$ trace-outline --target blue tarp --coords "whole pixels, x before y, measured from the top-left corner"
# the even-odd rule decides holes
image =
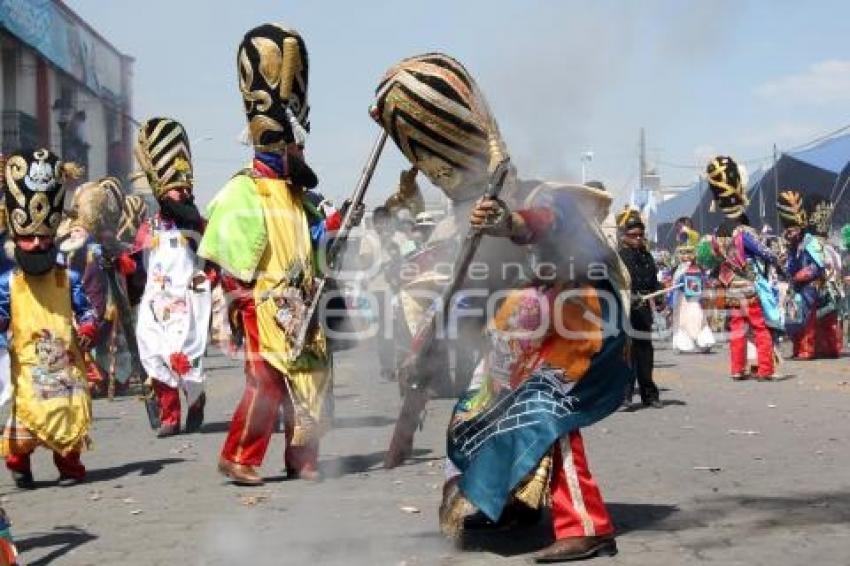
[[[850,134],[848,134],[827,140],[815,146],[805,150],[794,152],[789,152],[788,155],[798,160],[833,173],[837,175],[841,173],[850,161]]]
[[[776,191],[791,188],[810,194],[836,198],[838,190],[850,176],[850,133],[828,139],[806,149],[783,153],[775,167],[751,173],[748,183],[748,188],[751,204],[748,212],[752,222],[759,228],[763,221],[774,226],[778,225],[775,208]],[[702,232],[713,230],[722,220],[720,214],[708,212],[711,200],[707,187],[700,188],[698,181],[677,196],[658,205],[652,224],[657,231],[657,237],[662,241],[669,239],[669,225],[679,217],[691,216]],[[841,195],[840,202],[836,203],[835,221],[836,225],[850,220],[850,189]],[[762,217],[760,192],[764,191],[764,214]]]

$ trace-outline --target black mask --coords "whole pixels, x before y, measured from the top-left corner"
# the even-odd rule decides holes
[[[30,251],[25,251],[16,245],[14,252],[16,263],[26,274],[36,276],[45,274],[55,267],[58,249],[56,246],[51,246],[48,250]]]
[[[176,222],[181,228],[198,229],[203,225],[203,219],[192,198],[182,202],[174,200],[169,198],[165,198],[159,203],[161,215]]]

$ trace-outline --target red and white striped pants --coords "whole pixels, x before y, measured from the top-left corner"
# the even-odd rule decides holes
[[[552,514],[555,539],[585,536],[602,536],[611,534],[614,530],[612,522],[604,503],[600,491],[589,470],[581,433],[577,430],[561,438],[556,444],[553,463],[553,475],[550,487],[552,498]]]

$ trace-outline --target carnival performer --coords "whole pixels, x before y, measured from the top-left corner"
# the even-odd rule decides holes
[[[389,69],[379,81],[371,115],[391,137],[412,167],[406,172],[418,171],[440,190],[450,204],[449,213],[438,222],[420,251],[406,258],[401,278],[395,340],[399,351],[409,351],[415,346],[413,338],[448,279],[445,267],[455,265],[463,236],[469,229],[470,212],[486,188],[489,179],[490,143],[502,144],[501,140],[488,140],[490,113],[474,85],[467,84],[468,75],[456,61],[442,54],[425,54],[405,60]],[[420,352],[430,363],[420,365],[415,372],[397,372],[402,392],[410,392],[411,384],[428,382],[430,389],[444,389],[450,375],[449,353],[453,350],[467,356],[485,347],[478,341],[485,321],[482,316],[464,321],[466,338],[462,342],[450,336],[432,342],[427,352]],[[488,293],[514,286],[519,273],[509,266],[522,265],[526,260],[522,248],[504,245],[499,239],[483,238],[472,260],[482,275],[461,284]],[[420,421],[420,411],[400,420],[385,461],[385,467],[396,467],[411,453],[414,435]],[[518,209],[531,189],[540,183],[507,182],[499,197],[509,205]],[[456,374],[452,388],[464,390],[472,376]],[[399,195],[417,194],[401,184]],[[475,361],[457,366],[475,367]],[[409,359],[407,355],[399,355],[398,360]],[[403,199],[390,198],[397,204]],[[444,143],[450,133],[449,144]]]
[[[700,235],[693,229],[683,226],[677,238],[679,243],[676,249],[677,266],[672,279],[672,288],[676,289],[669,296],[669,303],[672,307],[673,332],[672,343],[675,352],[692,352],[697,350],[707,354],[716,342],[707,321],[702,304],[706,278],[703,268],[696,260],[695,254]]]
[[[455,227],[472,224],[487,233],[482,244],[502,249],[501,258],[518,256],[527,270],[525,282],[511,287],[493,323],[504,331],[495,339],[504,349],[491,346],[478,368],[470,391],[459,401],[447,435],[451,463],[440,514],[442,530],[455,536],[476,508],[496,524],[516,493],[528,507],[539,508],[552,470],[553,520],[556,542],[539,557],[540,562],[573,559],[616,553],[613,526],[589,470],[579,429],[616,410],[630,372],[623,360],[624,335],[604,340],[599,332],[600,319],[622,325],[619,292],[626,284],[617,253],[608,246],[596,220],[599,209],[610,206],[610,196],[596,188],[537,182],[524,184],[509,173],[503,193],[518,203],[513,213],[504,200],[480,200],[491,171],[507,154],[498,128],[474,80],[459,62],[443,54],[431,53],[403,60],[387,72],[378,88],[374,115],[412,164],[449,195],[454,195],[469,216],[450,219]],[[509,416],[501,410],[514,408],[529,396],[538,394],[547,400],[522,432],[478,435],[479,442],[469,442],[470,436],[492,424],[494,432]],[[529,326],[544,329],[542,337],[527,342],[510,340],[510,336],[527,329],[525,311],[541,306],[558,310],[565,325],[580,336],[572,341],[557,335],[553,321],[538,319]],[[590,265],[596,262],[605,276],[594,284],[587,276]],[[557,266],[554,271],[533,275],[538,261]],[[546,410],[569,402],[571,411]],[[486,265],[500,266],[494,253]],[[561,291],[573,291],[566,300]],[[520,486],[535,484],[526,491]]]
[[[788,247],[786,271],[791,288],[787,303],[786,329],[793,342],[793,358],[800,360],[810,360],[820,356],[837,357],[841,350],[841,341],[834,342],[839,333],[837,320],[836,305],[827,286],[827,266],[831,261],[822,241],[815,234],[817,230],[814,223],[809,220],[802,193],[786,189],[778,195],[777,207],[784,230],[783,235]],[[816,207],[811,207],[811,211],[817,211]]]
[[[720,259],[718,280],[724,291],[725,306],[730,312],[730,352],[731,378],[736,381],[746,379],[747,347],[747,326],[754,336],[758,364],[756,379],[769,380],[775,378],[774,346],[763,305],[770,301],[770,290],[765,290],[760,283],[765,280],[766,265],[777,265],[777,259],[759,240],[757,232],[750,226],[746,211],[748,201],[737,164],[730,156],[717,156],[707,165],[707,178],[713,194],[714,203],[728,219],[728,237],[717,237],[716,242],[716,252]]]
[[[631,366],[634,371],[634,378],[627,384],[623,408],[630,408],[636,380],[642,404],[647,407],[662,408],[659,390],[652,377],[654,362],[654,347],[652,341],[652,329],[654,313],[664,302],[664,298],[660,296],[645,300],[642,296],[661,291],[662,287],[658,279],[658,269],[654,260],[646,245],[645,232],[645,225],[638,210],[628,206],[615,216],[620,240],[619,254],[629,273],[631,284],[631,303],[630,318],[632,334],[631,339],[630,358]]]
[[[159,406],[159,438],[180,433],[181,415],[180,389],[185,395],[188,408],[185,428],[186,432],[197,432],[203,424],[205,403],[203,357],[206,349],[211,311],[211,285],[215,279],[215,271],[204,265],[195,252],[205,223],[194,203],[191,155],[188,136],[182,125],[171,118],[157,117],[144,121],[139,130],[136,157],[159,204],[159,212],[144,223],[137,233],[135,243],[137,270],[128,283],[137,288],[143,283],[136,330],[140,359],[154,390]]]
[[[261,465],[283,404],[286,440],[285,465],[289,478],[319,479],[318,458],[320,437],[329,426],[331,395],[330,359],[324,332],[320,324],[310,324],[302,345],[297,343],[302,325],[312,323],[305,318],[317,277],[318,238],[337,229],[345,209],[326,219],[321,209],[313,204],[315,196],[307,194],[318,185],[318,178],[305,160],[303,151],[309,129],[308,82],[308,58],[305,42],[296,30],[266,23],[247,32],[239,46],[236,67],[254,151],[251,167],[236,174],[215,197],[208,207],[208,225],[198,253],[222,267],[224,283],[245,333],[246,388],[233,416],[218,464],[219,472],[238,484],[257,485],[264,483],[256,468]]]
[[[815,196],[809,199],[808,213],[809,229],[812,235],[820,244],[823,251],[824,271],[824,279],[819,289],[819,304],[817,316],[816,356],[826,358],[839,358],[843,347],[843,335],[841,321],[844,299],[844,288],[842,278],[842,260],[840,252],[829,240],[835,205],[832,201],[820,196]]]
[[[73,164],[61,162],[58,157],[46,148],[17,151],[7,156],[4,166],[4,180],[10,232],[14,243],[15,268],[0,275],[0,331],[9,333],[8,346],[10,356],[13,394],[10,417],[4,431],[0,449],[18,488],[35,488],[30,458],[36,447],[42,445],[53,451],[53,460],[60,473],[59,480],[64,486],[85,480],[86,470],[80,459],[81,452],[88,448],[91,417],[91,402],[86,381],[83,357],[95,341],[97,332],[95,315],[84,292],[81,273],[57,265],[56,231],[61,220],[66,181],[78,176],[81,170]]]
[[[110,283],[106,263],[116,261],[119,272],[127,276],[135,270],[135,263],[123,251],[123,247],[117,239],[116,226],[120,225],[123,213],[124,199],[119,180],[108,177],[81,185],[74,193],[71,205],[57,231],[57,240],[59,248],[58,261],[83,275],[83,287],[98,320],[98,340],[91,354],[86,360],[87,374],[93,395],[106,393],[108,389],[112,394],[116,385],[126,386],[132,370],[132,363],[118,316],[117,301],[127,302],[125,285],[113,287]]]

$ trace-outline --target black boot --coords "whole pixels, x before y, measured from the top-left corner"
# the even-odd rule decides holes
[[[204,411],[206,400],[205,393],[201,393],[199,397],[193,405],[188,409],[185,429],[187,433],[193,433],[200,430],[204,421]]]
[[[17,488],[31,490],[36,488],[32,472],[28,471],[21,472],[12,470],[11,474]]]

